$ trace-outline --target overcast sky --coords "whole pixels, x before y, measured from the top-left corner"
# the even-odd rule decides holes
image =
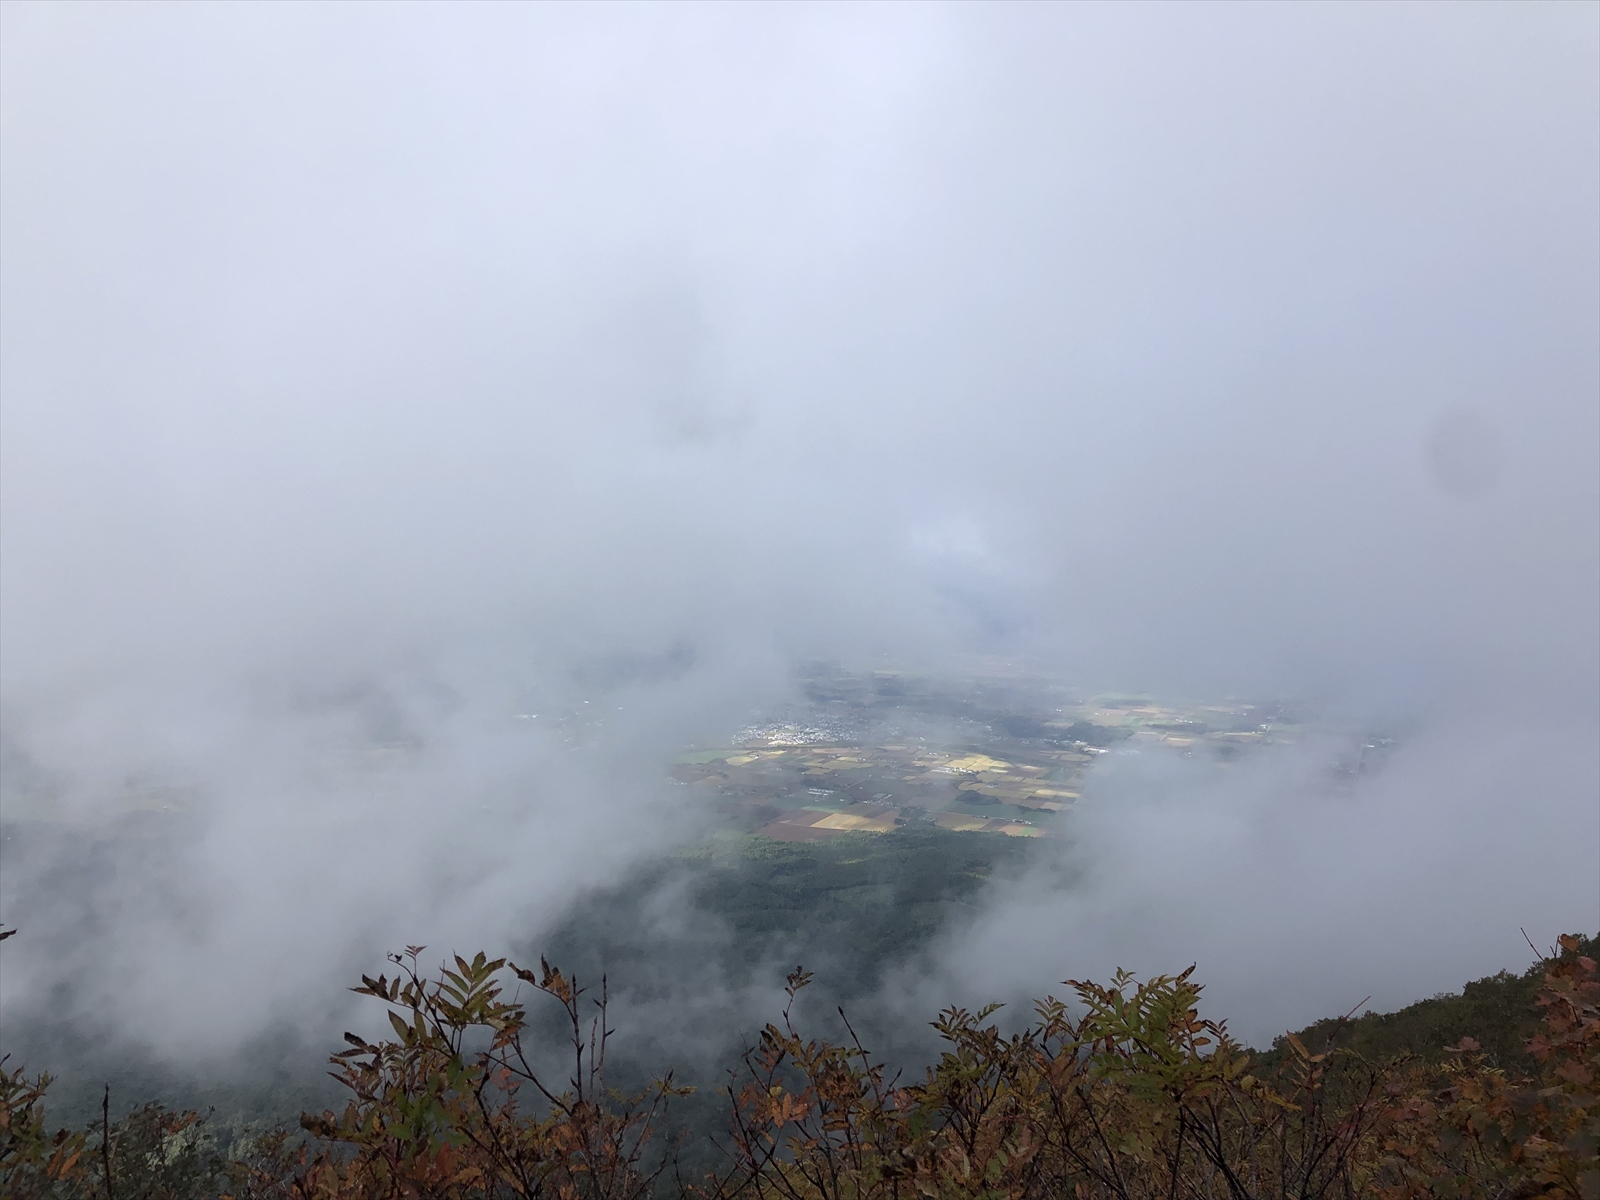
[[[1338,825],[1387,905],[1416,912],[1417,938],[1449,928],[1450,950],[1405,984],[1433,990],[1511,961],[1519,924],[1595,928],[1600,901],[1596,678],[1600,668],[1600,9],[1593,5],[44,5],[13,0],[0,11],[4,172],[0,172],[0,673],[13,813],[29,787],[81,818],[140,780],[176,781],[210,814],[175,887],[208,915],[167,920],[136,869],[104,911],[133,961],[199,969],[247,934],[303,955],[308,979],[427,924],[489,943],[511,922],[488,914],[614,871],[674,818],[658,784],[662,755],[781,697],[796,659],[917,663],[971,651],[1037,658],[1065,678],[1126,688],[1316,697],[1358,721],[1410,720],[1429,732],[1400,771],[1409,816],[1371,796]],[[680,664],[627,690],[607,758],[572,758],[497,725],[523,696],[627,655]],[[369,696],[382,693],[389,721],[422,739],[425,754],[375,788],[329,768],[329,746],[372,727]],[[1277,775],[1221,797],[1220,855],[1243,853],[1294,784]],[[426,896],[397,897],[392,871],[348,868],[337,839],[360,833],[432,882]],[[1165,848],[1118,825],[1105,844],[1163,880]],[[189,1038],[199,1018],[154,983],[128,994]],[[512,793],[537,817],[509,832],[473,815]],[[1466,923],[1444,882],[1495,870]],[[7,922],[22,911],[43,859],[6,883]],[[1191,885],[1244,916],[1259,906],[1200,873]],[[1180,785],[1133,775],[1129,812]],[[1345,902],[1330,885],[1303,902],[1325,921]],[[473,854],[498,856],[470,887],[450,882]],[[294,920],[310,906],[339,932],[310,935]],[[1295,1002],[1317,1014],[1331,998],[1315,980]],[[1446,862],[1413,855],[1445,828]],[[43,976],[7,969],[13,998]]]

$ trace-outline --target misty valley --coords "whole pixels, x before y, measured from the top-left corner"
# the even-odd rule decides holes
[[[589,1145],[573,1195],[804,1194],[808,1157],[846,1128],[862,1158],[842,1196],[901,1178],[883,1164],[885,1129],[909,1120],[896,1149],[912,1178],[942,1179],[948,1167],[917,1156],[922,1063],[950,1072],[952,1051],[990,1087],[1023,1088],[1013,1058],[1022,1045],[1038,1054],[1067,1027],[1029,1025],[1029,999],[1012,995],[987,1034],[985,1011],[936,1020],[939,948],[975,924],[999,889],[1047,872],[1053,888],[1069,893],[1092,866],[1074,851],[1076,815],[1118,799],[1097,789],[1097,771],[1147,755],[1223,773],[1246,769],[1253,757],[1315,745],[1317,786],[1331,797],[1380,771],[1401,742],[1395,732],[1355,732],[1278,702],[1171,702],[1137,694],[1079,695],[1017,664],[995,660],[957,676],[813,667],[800,682],[801,701],[732,729],[722,747],[688,747],[659,764],[682,836],[614,881],[572,888],[558,915],[500,948],[516,963],[549,962],[559,973],[512,986],[519,1007],[541,991],[579,1014],[577,1088],[592,1002],[604,996],[606,1126],[607,1182],[599,1184]],[[165,1196],[274,1195],[290,1185],[367,1196],[376,1152],[404,1194],[433,1195],[453,1122],[479,1123],[457,1081],[433,1098],[444,1107],[419,1142],[363,1124],[395,1120],[419,1084],[392,1053],[489,1073],[495,1050],[482,1039],[508,1017],[438,1008],[439,985],[500,997],[502,960],[450,963],[461,947],[415,948],[411,992],[377,994],[408,1017],[391,1052],[350,1033],[372,1062],[358,1081],[347,1048],[327,1075],[326,1021],[267,1024],[225,1054],[185,1061],[142,1044],[117,1015],[84,1009],[65,974],[42,1007],[11,1006],[2,1029],[8,1121],[7,1167],[43,1196],[91,1194],[94,1156],[69,1168],[62,1147],[90,1147],[108,1114],[125,1159],[136,1145],[183,1147],[171,1172],[124,1170]],[[1593,1022],[1593,942],[1580,938],[1548,960],[1394,1012],[1325,1021],[1254,1050],[1187,1013],[1200,994],[1186,975],[1078,987],[1080,1004],[1142,1004],[1192,1071],[1216,1065],[1206,1029],[1245,1064],[1203,1086],[1237,1087],[1248,1072],[1305,1090],[1374,1137],[1389,1118],[1355,1097],[1362,1069],[1393,1087],[1436,1087],[1440,1071],[1465,1070],[1464,1045],[1487,1080],[1535,1077],[1550,1064],[1532,1054],[1545,976],[1574,979]],[[3,824],[0,864],[55,861],[52,879],[34,877],[7,960],[40,953],[25,913],[76,911],[78,920],[50,934],[93,939],[105,879],[156,865],[204,814],[196,796],[143,779],[124,786],[120,813],[88,825],[52,810],[48,781],[11,746],[13,779],[34,790]],[[509,724],[577,752],[604,739],[615,688],[502,716]],[[563,1026],[547,1010],[514,1008],[520,1063],[561,1081]],[[421,750],[360,692],[356,703],[380,714],[337,758],[385,771]],[[1446,1154],[1417,1150],[1417,1163],[1361,1166],[1398,1196],[1462,1167]],[[1115,1151],[1098,1167],[1058,1165],[1051,1187],[1095,1185],[1137,1165]],[[1121,1071],[1141,1071],[1149,1030],[1110,1034]],[[799,1106],[774,1116],[752,1101],[746,1077],[754,1070]],[[558,1087],[531,1106],[540,1121],[588,1121]],[[501,1147],[461,1195],[507,1195]],[[1318,1176],[1331,1188],[1373,1144],[1338,1146],[1344,1165]],[[1000,1145],[1025,1135],[1006,1117],[990,1170],[1010,1171]],[[843,1070],[851,1100],[836,1112],[822,1102]],[[497,1115],[507,1131],[530,1119],[513,1105]],[[1221,1147],[1200,1177],[1231,1169]],[[651,1096],[648,1121],[621,1098]],[[1161,1130],[1168,1118],[1151,1110],[1136,1118]],[[523,1147],[548,1169],[561,1155]],[[984,993],[981,978],[963,981],[961,996]],[[426,983],[435,958],[446,964],[437,984]],[[1438,1122],[1478,1119],[1441,1108]]]
[[[753,3],[748,0],[0,0],[0,1200],[1600,1200],[1600,0]]]

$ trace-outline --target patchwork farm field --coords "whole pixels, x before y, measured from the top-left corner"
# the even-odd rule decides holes
[[[934,681],[877,671],[869,676],[832,675],[810,682],[811,708],[791,719],[747,727],[722,747],[700,747],[683,753],[670,769],[674,780],[701,793],[726,828],[779,841],[817,843],[849,832],[883,833],[918,825],[1023,838],[1050,837],[1059,817],[1081,799],[1087,775],[1098,758],[1120,742],[1157,743],[1178,754],[1206,753],[1224,763],[1247,745],[1293,738],[1294,725],[1279,710],[1250,704],[1164,705],[1145,697],[1097,696],[1075,701],[1022,680]]]

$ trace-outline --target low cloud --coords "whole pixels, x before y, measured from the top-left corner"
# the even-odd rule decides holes
[[[232,7],[206,10],[14,3],[5,9],[0,624],[5,842],[6,1011],[108,1013],[161,1051],[223,1053],[275,1018],[332,1023],[323,991],[398,942],[483,946],[555,926],[572,900],[705,826],[660,771],[667,756],[794,701],[795,664],[818,657],[864,666],[1000,652],[1088,686],[1312,697],[1351,729],[1404,720],[1417,730],[1380,777],[1329,791],[1314,747],[1226,770],[1138,757],[1117,763],[1076,820],[1089,883],[1069,896],[1033,875],[946,952],[1004,989],[1035,987],[1033,962],[1080,972],[1202,964],[1216,1004],[1261,1031],[1374,995],[1391,1003],[1518,959],[1517,930],[1593,925],[1600,524],[1595,15],[1592,9],[959,9],[713,9]]]

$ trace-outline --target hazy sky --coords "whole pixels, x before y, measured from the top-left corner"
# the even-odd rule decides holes
[[[1125,883],[1038,918],[1122,930],[1094,952],[1214,950],[1230,970],[1286,928],[1370,927],[1373,909],[1412,913],[1407,934],[1449,943],[1404,985],[1432,990],[1513,961],[1519,924],[1594,927],[1600,918],[1600,631],[1600,6],[1550,5],[45,5],[13,0],[1,9],[0,662],[11,809],[48,792],[58,813],[87,818],[133,786],[179,785],[208,816],[174,880],[124,865],[99,914],[135,979],[122,1003],[166,1015],[176,1041],[212,1020],[220,1043],[280,999],[221,991],[237,1021],[189,1010],[159,980],[268,945],[314,981],[374,947],[446,933],[487,943],[576,883],[607,877],[675,820],[657,776],[663,753],[782,696],[796,658],[930,663],[955,650],[1037,656],[1069,678],[1124,687],[1313,696],[1361,720],[1408,720],[1425,732],[1387,784],[1327,823],[1368,899],[1319,883],[1255,932],[1260,899],[1199,868],[1184,884],[1245,924],[1207,943],[1129,917],[1190,836],[1159,807],[1214,784],[1118,775],[1140,821],[1101,830]],[[606,754],[576,756],[503,725],[520,698],[631,655],[680,664],[621,688]],[[1299,786],[1278,766],[1196,811],[1217,863],[1259,849]],[[341,769],[338,748],[381,727],[407,732],[422,749],[380,781]],[[60,865],[36,858],[4,883],[7,922],[51,920],[29,900]],[[1328,969],[1389,969],[1406,954],[1350,938]],[[1263,1022],[1334,1002],[1320,974]],[[2,995],[23,996],[50,972],[8,966]],[[538,819],[494,816],[506,796]]]

